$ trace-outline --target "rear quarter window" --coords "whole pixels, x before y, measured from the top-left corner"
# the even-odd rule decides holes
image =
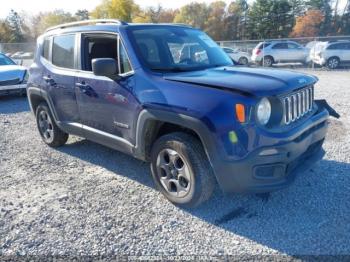
[[[260,43],[257,47],[257,49],[260,49],[261,51],[261,49],[269,47],[271,44],[272,43]]]
[[[48,60],[49,60],[50,44],[50,39],[46,38],[45,39],[43,45],[42,53],[42,57],[43,57]]]
[[[55,36],[53,39],[52,54],[52,63],[56,66],[64,68],[73,69],[74,67],[74,57],[75,39],[75,35],[63,35],[59,36]]]

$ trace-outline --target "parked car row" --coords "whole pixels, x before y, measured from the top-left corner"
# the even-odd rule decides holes
[[[305,46],[293,41],[277,40],[270,41],[261,42],[253,49],[251,57],[247,52],[242,52],[236,49],[225,47],[223,49],[236,63],[246,65],[251,62],[257,64],[267,67],[270,67],[275,64],[280,63],[301,63],[305,65],[312,63],[322,66],[326,66],[330,69],[335,69],[342,65],[350,64],[350,40],[341,40],[325,42],[314,41],[310,42]]]
[[[34,54],[32,53],[34,52],[28,52],[18,51],[20,52],[10,53],[6,53],[6,56],[11,57],[13,59],[32,59]]]

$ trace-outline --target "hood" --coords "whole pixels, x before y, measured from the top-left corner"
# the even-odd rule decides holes
[[[9,81],[18,79],[18,81],[22,81],[25,74],[26,68],[22,66],[16,65],[7,65],[5,66],[0,66],[0,84],[1,86],[1,82]]]
[[[248,95],[257,96],[266,96],[282,94],[291,92],[294,90],[313,84],[318,80],[316,77],[295,72],[286,70],[267,69],[263,69],[240,67],[222,67],[220,68],[210,69],[199,71],[179,73],[165,74],[164,77],[167,80],[205,86],[215,88],[230,90]]]

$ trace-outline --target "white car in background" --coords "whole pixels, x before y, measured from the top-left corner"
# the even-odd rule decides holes
[[[248,65],[251,61],[250,55],[246,52],[239,51],[238,49],[235,49],[227,47],[223,47],[223,49],[231,58],[233,60],[237,63],[243,65]]]
[[[322,66],[326,66],[330,69],[336,69],[341,65],[345,65],[350,64],[350,41],[344,40],[337,40],[339,41],[321,42],[315,45],[310,51],[310,57],[313,62]]]

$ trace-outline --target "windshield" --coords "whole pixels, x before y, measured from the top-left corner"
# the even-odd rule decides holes
[[[195,29],[171,26],[146,26],[148,27],[131,28],[131,37],[135,45],[143,63],[152,70],[161,71],[190,71],[222,66],[233,65],[232,61],[226,53],[205,33]]]
[[[14,65],[15,63],[9,58],[2,54],[0,54],[0,66],[9,65]]]

